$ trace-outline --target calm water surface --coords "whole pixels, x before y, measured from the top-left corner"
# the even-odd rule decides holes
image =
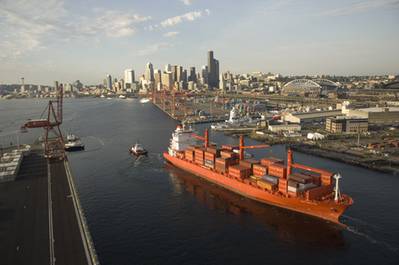
[[[343,222],[349,226],[347,230],[341,231],[328,223],[276,208],[259,204],[219,188],[182,171],[165,164],[161,154],[167,147],[171,133],[177,125],[151,104],[141,104],[136,100],[77,99],[65,101],[63,131],[74,133],[81,137],[87,148],[85,152],[71,153],[69,157],[92,236],[101,264],[322,264],[399,264],[399,177],[380,173],[300,153],[295,154],[296,161],[343,173],[342,191],[354,197],[355,203],[343,216]],[[39,117],[44,109],[46,100],[0,100],[0,145],[5,146],[18,140],[16,132],[25,119]],[[128,149],[138,139],[149,151],[149,155],[135,160],[128,153]],[[285,146],[275,146],[269,150],[257,150],[252,153],[259,157],[269,153],[284,158]],[[220,143],[236,143],[239,139],[212,133],[211,140]],[[42,131],[31,131],[27,134],[19,134],[21,143],[34,140]],[[199,126],[197,131],[202,132],[204,126]]]

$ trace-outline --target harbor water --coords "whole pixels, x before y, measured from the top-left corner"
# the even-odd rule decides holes
[[[70,132],[80,136],[86,147],[85,151],[68,154],[80,198],[99,259],[101,264],[307,264],[399,264],[399,176],[389,175],[305,154],[295,153],[293,158],[299,162],[341,173],[343,177],[341,184],[342,192],[351,195],[356,203],[345,212],[342,220],[349,228],[342,230],[329,223],[278,208],[257,203],[227,191],[165,163],[161,153],[167,149],[171,134],[178,124],[150,103],[142,104],[136,99],[67,99],[64,104],[64,123],[62,127],[64,133]],[[47,104],[45,99],[0,100],[0,144],[3,148],[18,142],[32,142],[43,132],[38,129],[26,133],[19,133],[19,128],[27,118],[39,118]],[[250,151],[257,157],[268,155],[284,158],[285,146],[280,145],[267,149]],[[138,140],[149,152],[148,156],[136,159],[129,155],[129,149]],[[211,132],[211,142],[237,144],[238,138]],[[207,125],[200,125],[196,128],[200,134]],[[246,140],[250,144],[255,144],[253,140]]]

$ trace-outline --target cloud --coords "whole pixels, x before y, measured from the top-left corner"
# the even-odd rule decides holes
[[[106,11],[94,18],[83,17],[79,23],[75,24],[76,32],[78,34],[94,35],[101,34],[105,34],[105,36],[113,38],[124,37],[130,36],[136,33],[136,24],[150,20],[152,18],[149,16],[142,16],[135,14],[126,14],[126,12],[112,10]]]
[[[28,53],[46,48],[47,43],[51,45],[58,41],[67,41],[78,38],[91,38],[94,40],[98,40],[102,38],[118,38],[132,36],[137,32],[137,25],[151,19],[151,17],[115,10],[106,10],[98,8],[84,16],[77,15],[74,13],[69,13],[64,6],[63,0],[0,0],[1,4],[0,11],[0,59],[14,59]]]
[[[163,42],[162,43],[158,43],[156,44],[150,45],[143,49],[138,51],[137,54],[137,55],[142,56],[147,56],[158,52],[158,51],[172,47],[173,47],[173,45],[169,43]]]
[[[33,50],[39,49],[44,47],[43,38],[48,34],[56,30],[61,18],[66,14],[62,1],[58,0],[34,0],[30,1],[12,0],[6,0],[1,2],[0,15],[0,49],[1,51],[0,58],[14,58]]]
[[[165,37],[174,37],[178,35],[180,33],[176,31],[170,31],[172,32],[167,32],[162,35]]]
[[[160,23],[162,27],[169,27],[174,26],[183,22],[190,22],[202,17],[205,15],[209,15],[210,13],[209,9],[205,9],[204,11],[193,11],[186,13],[182,15],[177,16],[166,19]]]
[[[188,5],[187,6],[192,4],[193,2],[193,0],[180,0],[184,5]]]
[[[366,1],[361,1],[357,2],[344,6],[323,11],[317,14],[320,16],[342,16],[365,12],[371,10],[372,10],[389,7],[390,8],[398,8],[399,6],[399,0],[364,0]]]

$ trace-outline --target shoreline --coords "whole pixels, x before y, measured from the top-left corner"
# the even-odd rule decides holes
[[[390,167],[386,167],[380,164],[376,160],[372,161],[362,161],[358,158],[352,155],[344,153],[331,151],[333,150],[322,149],[318,147],[305,144],[294,144],[290,146],[294,150],[302,153],[314,155],[321,157],[348,164],[357,166],[376,171],[389,174],[395,175],[399,175],[399,169]]]

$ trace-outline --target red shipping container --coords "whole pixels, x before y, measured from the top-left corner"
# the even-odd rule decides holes
[[[308,200],[317,200],[332,193],[333,191],[333,185],[327,185],[329,186],[324,186],[316,187],[312,189],[307,190],[305,193],[305,198]]]
[[[283,164],[283,160],[277,158],[271,157],[267,157],[269,158],[262,158],[260,162],[261,165],[269,167],[270,165],[275,164]]]
[[[271,164],[268,168],[268,173],[269,175],[281,178],[286,178],[286,174],[287,172],[286,167],[282,164]]]
[[[253,173],[255,176],[262,176],[267,174],[267,167],[257,164],[252,165]]]

